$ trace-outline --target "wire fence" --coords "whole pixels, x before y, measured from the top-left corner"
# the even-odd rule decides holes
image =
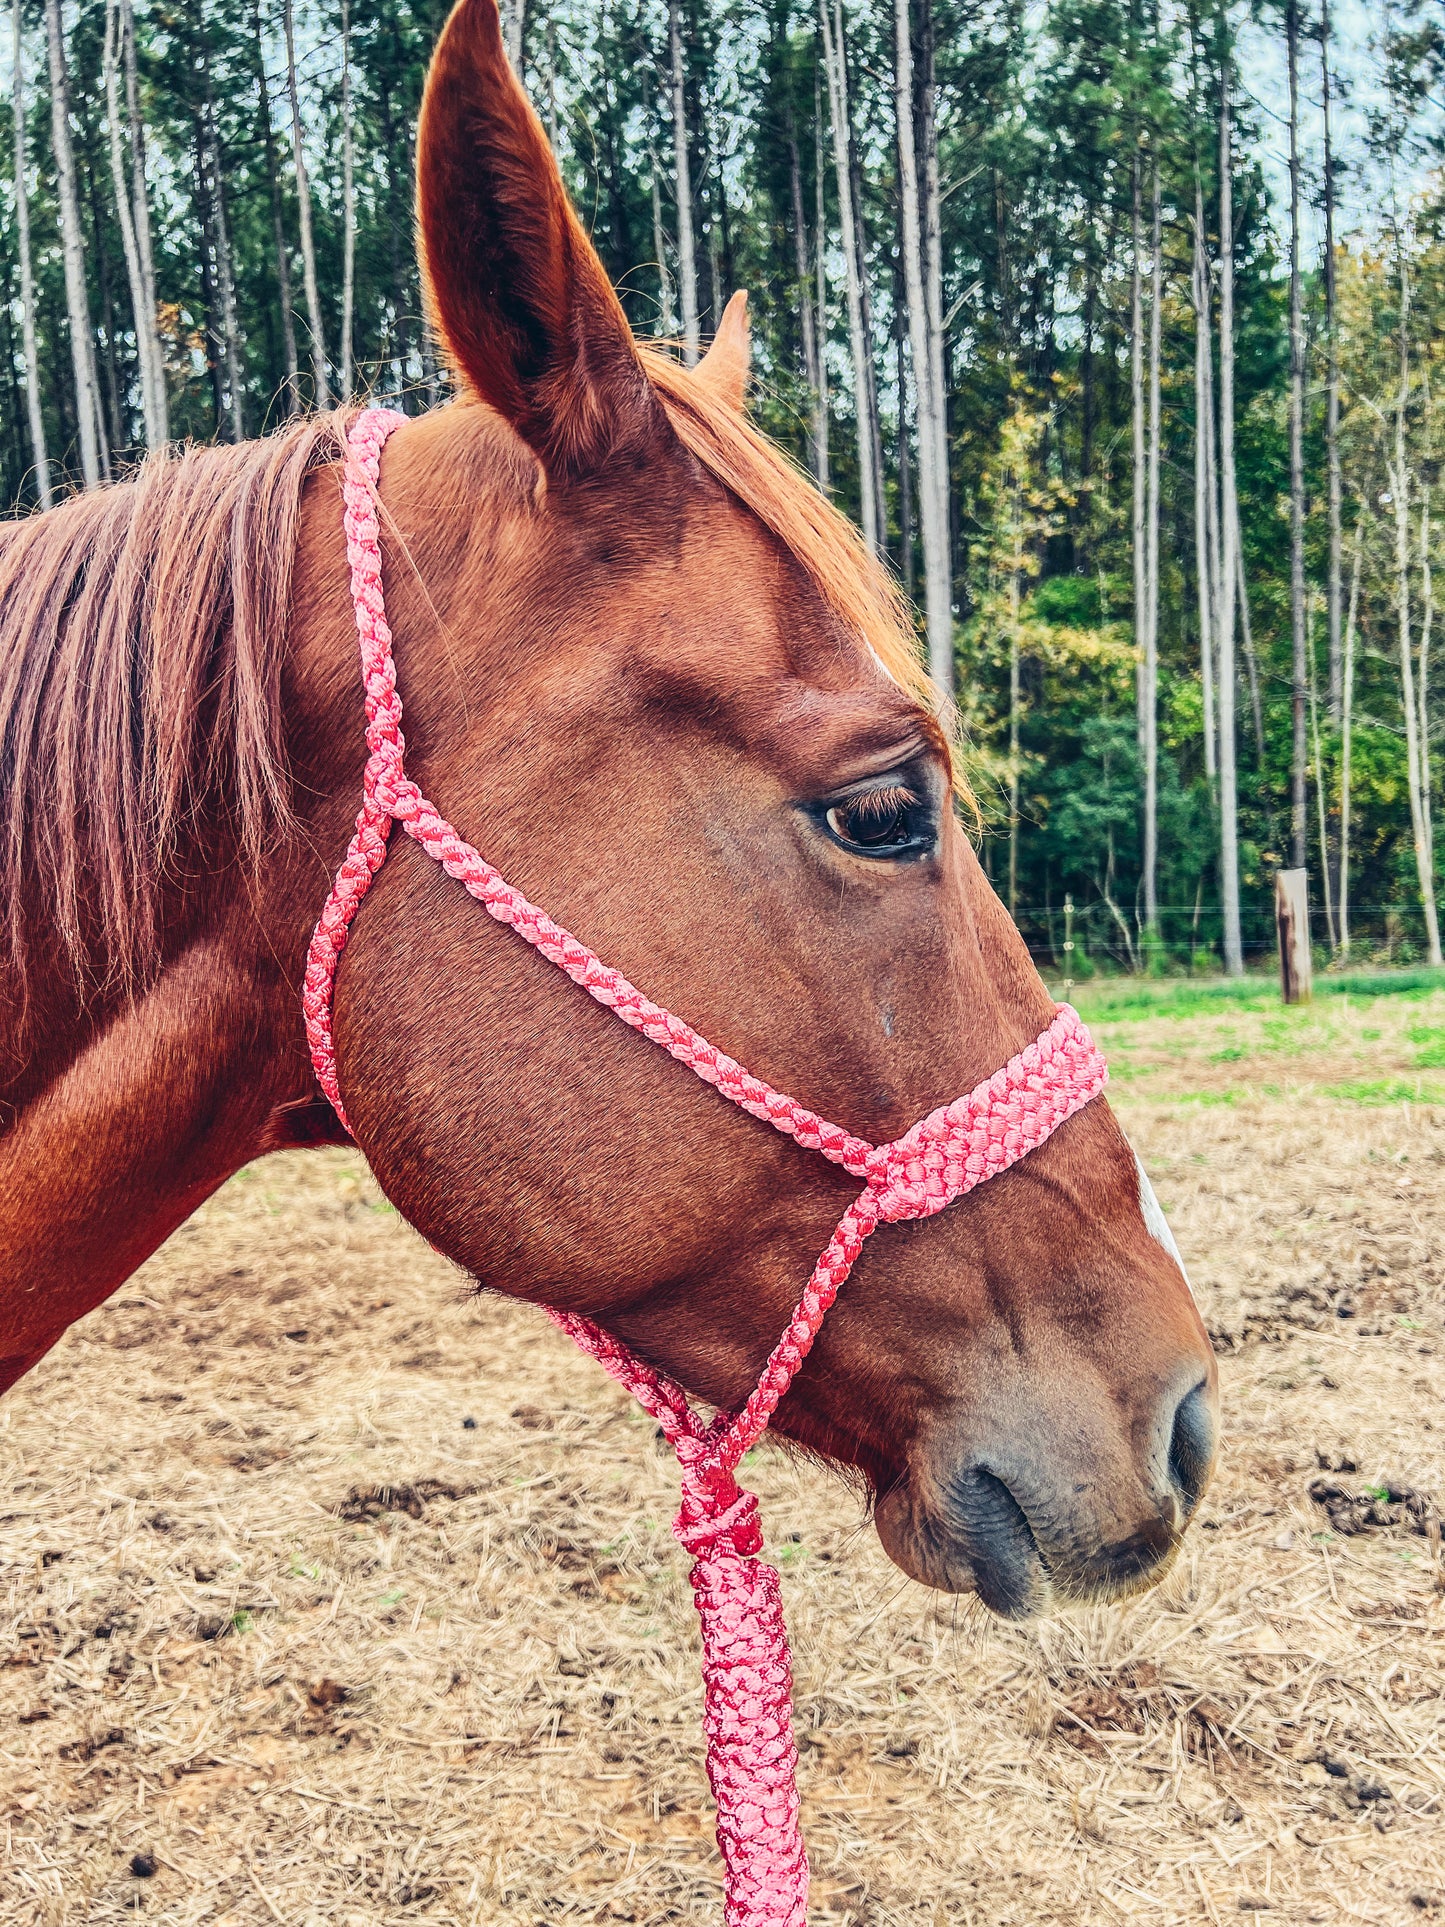
[[[1014,917],[1035,962],[1076,980],[1123,972],[1153,971],[1203,975],[1217,974],[1223,964],[1223,923],[1220,905],[1202,900],[1186,905],[1161,905],[1155,930],[1145,930],[1140,909],[1098,896],[1088,900],[1066,896],[1056,902],[1017,906]],[[1349,959],[1353,965],[1410,965],[1426,960],[1424,919],[1418,902],[1404,901],[1348,907]],[[1273,893],[1253,895],[1241,903],[1241,937],[1246,966],[1274,959],[1277,946]],[[1321,902],[1310,902],[1311,932],[1317,968],[1342,957],[1338,917]]]

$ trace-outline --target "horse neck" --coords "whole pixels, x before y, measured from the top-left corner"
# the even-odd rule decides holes
[[[213,679],[200,683],[197,711],[173,748],[188,777],[169,839],[138,853],[151,888],[143,903],[154,941],[146,952],[131,946],[96,884],[102,811],[136,833],[136,820],[87,759],[85,729],[99,727],[95,705],[59,696],[38,676],[26,690],[22,646],[64,662],[105,682],[107,651],[133,639],[103,602],[105,583],[75,564],[78,597],[62,598],[78,625],[0,629],[8,792],[0,797],[24,856],[9,892],[24,943],[0,968],[0,1275],[13,1288],[0,1307],[0,1389],[31,1366],[73,1321],[105,1298],[228,1176],[264,1151],[340,1135],[311,1077],[298,1003],[306,934],[346,835],[323,838],[273,816],[270,839],[248,856],[237,790],[256,770],[199,768],[202,758],[276,725],[284,752],[294,752],[282,619],[274,678],[248,670],[249,715],[208,730],[198,706],[216,695]],[[290,580],[296,529],[327,528],[341,597],[331,698],[360,719],[334,475],[313,475],[299,435],[234,455],[247,468],[191,537],[196,574],[224,565],[241,513],[236,496],[244,482],[261,491],[262,524],[294,522],[284,555],[241,549],[252,614]],[[117,517],[140,543],[145,483],[136,497],[120,492],[40,520],[0,548],[0,609],[16,618],[15,570],[38,556],[62,564],[59,548]],[[154,758],[165,705],[104,711],[117,733],[139,725],[141,745]],[[342,815],[358,762],[338,750],[332,767],[310,771]],[[67,945],[56,892],[68,862],[76,884],[78,942]],[[79,799],[79,813],[66,818],[46,785],[46,753]],[[185,657],[159,662],[139,649],[134,660],[162,677]],[[107,746],[132,778],[131,743]],[[192,471],[190,504],[195,507],[208,475]],[[303,597],[299,628],[316,630],[316,615]],[[216,655],[200,648],[191,659],[203,669]]]

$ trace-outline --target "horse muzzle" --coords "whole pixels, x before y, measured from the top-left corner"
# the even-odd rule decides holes
[[[1036,1617],[1066,1604],[1116,1600],[1153,1586],[1168,1570],[1209,1479],[1215,1457],[1217,1398],[1213,1375],[1200,1376],[1196,1366],[1191,1383],[1167,1388],[1135,1422],[1121,1421],[1116,1405],[1097,1388],[1093,1398],[1076,1384],[1058,1388],[1058,1396],[1020,1395],[1005,1423],[980,1422],[979,1416],[943,1424],[912,1454],[906,1475],[879,1497],[876,1528],[889,1555],[908,1575],[943,1592],[976,1592],[990,1610],[1010,1620]]]

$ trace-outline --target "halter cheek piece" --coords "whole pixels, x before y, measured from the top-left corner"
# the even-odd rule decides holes
[[[407,776],[391,635],[384,612],[376,492],[382,446],[404,416],[373,408],[358,416],[347,434],[343,479],[346,542],[363,671],[368,755],[356,831],[310,942],[302,1001],[312,1061],[322,1089],[349,1130],[337,1078],[332,1028],[333,981],[352,919],[384,858],[395,821],[484,907],[596,999],[736,1105],[865,1181],[840,1220],[751,1396],[739,1411],[702,1420],[678,1384],[640,1361],[590,1319],[555,1310],[548,1315],[652,1414],[677,1452],[682,1499],[673,1531],[694,1558],[690,1576],[701,1618],[707,1769],[718,1812],[728,1927],[803,1927],[809,1874],[799,1823],[790,1667],[776,1568],[755,1558],[762,1545],[757,1498],[736,1484],[735,1468],[771,1420],[865,1242],[879,1224],[928,1217],[1025,1156],[1104,1087],[1105,1063],[1074,1010],[1062,1005],[1046,1031],[973,1091],[929,1115],[892,1143],[875,1146],[824,1120],[752,1075],[676,1016],[655,1004],[515,889],[446,821]]]

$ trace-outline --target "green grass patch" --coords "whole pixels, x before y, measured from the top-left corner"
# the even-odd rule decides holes
[[[1407,1028],[1406,1037],[1416,1048],[1415,1062],[1419,1069],[1436,1069],[1445,1068],[1445,1027],[1415,1025]]]
[[[1222,978],[1148,980],[1141,978],[1100,979],[1074,985],[1071,998],[1087,1020],[1104,1022],[1131,1017],[1165,1019],[1207,1015],[1215,1011],[1281,1011],[1278,980],[1272,970],[1236,979]],[[1445,990],[1445,970],[1403,969],[1321,974],[1313,982],[1316,1000],[1343,996],[1369,1000],[1390,995],[1418,999]],[[1307,1013],[1304,1007],[1284,1021],[1296,1022]]]
[[[1361,1105],[1384,1106],[1406,1103],[1445,1104],[1445,1087],[1422,1080],[1385,1079],[1381,1080],[1364,1080],[1320,1087],[1319,1095]]]
[[[1315,994],[1336,995],[1356,995],[1367,998],[1395,995],[1419,998],[1445,989],[1445,970],[1424,969],[1332,975],[1315,978]]]
[[[1129,1017],[1152,1018],[1205,1014],[1214,1011],[1278,1007],[1278,989],[1272,980],[1257,977],[1240,980],[1222,979],[1148,981],[1141,979],[1098,980],[1089,984],[1073,986],[1072,999],[1085,1018],[1107,1021]]]

